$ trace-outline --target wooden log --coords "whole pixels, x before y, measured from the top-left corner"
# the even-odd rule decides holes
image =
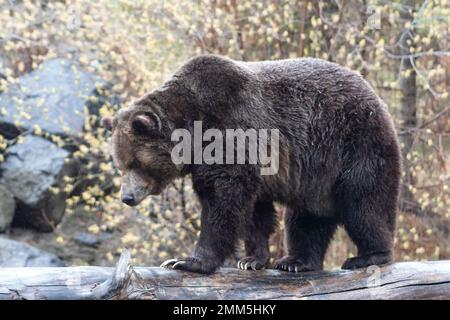
[[[224,268],[210,276],[163,269],[158,267],[133,267],[129,265],[130,253],[125,251],[116,268],[104,267],[28,268],[8,268],[0,269],[0,299],[343,299],[450,299],[450,260],[427,262],[400,262],[381,267],[374,266],[354,271],[342,271],[294,274],[275,270],[245,271],[232,268]]]

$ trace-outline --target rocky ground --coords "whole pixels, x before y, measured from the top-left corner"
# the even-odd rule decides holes
[[[82,224],[89,224],[91,219],[96,220],[95,216],[81,213],[78,209],[71,215],[66,215],[66,200],[70,192],[63,192],[65,185],[64,177],[77,176],[80,166],[71,155],[78,149],[86,131],[86,120],[91,115],[98,115],[101,107],[107,103],[111,105],[118,102],[113,94],[105,94],[108,84],[97,76],[81,69],[78,64],[66,59],[51,59],[44,62],[31,72],[20,77],[18,81],[9,83],[7,88],[0,95],[0,266],[5,265],[11,266],[14,260],[17,265],[30,263],[39,264],[62,265],[61,261],[56,258],[37,260],[33,257],[46,254],[21,243],[4,240],[9,238],[33,245],[53,253],[69,265],[96,263],[101,264],[101,260],[96,253],[96,248],[108,242],[112,235],[104,234],[91,235],[82,231],[87,229]],[[15,256],[23,259],[10,259]]]
[[[69,266],[95,265],[104,266],[113,266],[117,259],[123,246],[121,242],[122,233],[119,228],[113,232],[100,232],[96,234],[87,231],[88,227],[100,223],[100,217],[85,212],[80,208],[73,213],[64,217],[54,232],[50,232],[44,233],[33,230],[20,228],[11,228],[7,234],[0,235],[0,248],[2,242],[1,237],[6,238],[28,244],[41,250],[55,255],[64,265]],[[126,214],[132,219],[133,213],[129,210]],[[0,253],[0,266],[2,266],[1,255]]]

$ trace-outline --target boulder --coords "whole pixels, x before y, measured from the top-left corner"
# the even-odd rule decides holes
[[[34,136],[27,135],[23,141],[8,148],[5,161],[0,167],[2,174],[0,181],[4,186],[5,184],[17,200],[17,206],[15,216],[13,222],[14,226],[36,229],[40,231],[48,232],[53,230],[55,225],[59,223],[63,215],[65,208],[65,196],[63,192],[55,192],[53,188],[62,186],[62,176],[70,171],[70,162],[65,160],[69,158],[69,152],[42,138]]]
[[[62,267],[66,265],[55,255],[41,250],[22,242],[11,240],[1,237],[0,238],[0,267]]]
[[[15,208],[15,202],[13,194],[4,186],[0,184],[0,232],[3,232],[7,230],[11,224],[14,216]]]
[[[98,107],[102,105],[107,101],[106,97],[100,95],[97,88],[106,88],[106,82],[95,76],[80,69],[79,65],[71,61],[63,59],[52,59],[44,62],[34,71],[19,78],[18,83],[9,85],[8,90],[0,95],[0,133],[9,138],[13,138],[23,131],[32,130],[37,126],[46,132],[62,136],[69,136],[80,137],[84,126],[84,117],[85,111],[94,114],[98,114]]]
[[[99,246],[103,241],[108,240],[113,237],[111,236],[113,235],[106,233],[101,233],[97,235],[92,234],[84,232],[76,232],[73,237],[74,241],[79,244],[82,245],[95,248]]]

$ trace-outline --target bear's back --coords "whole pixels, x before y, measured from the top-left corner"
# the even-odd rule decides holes
[[[326,92],[332,95],[336,93],[358,96],[362,93],[372,97],[376,95],[370,85],[365,81],[361,75],[354,71],[334,63],[325,60],[314,58],[298,58],[296,59],[290,59],[270,61],[252,62],[235,62],[239,65],[252,71],[262,84],[266,88],[271,86],[275,87],[281,87],[293,89],[297,88],[313,94]]]
[[[246,62],[236,61],[236,63],[244,66],[250,69],[263,78],[266,77],[277,77],[282,78],[286,77],[293,78],[304,78],[310,75],[318,74],[340,70],[350,72],[352,71],[333,63],[321,59],[313,58],[295,58],[293,59],[273,60],[250,62]]]

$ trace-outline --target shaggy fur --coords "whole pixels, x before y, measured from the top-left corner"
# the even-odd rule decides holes
[[[345,261],[343,268],[350,269],[391,262],[392,247],[400,174],[400,154],[393,123],[385,105],[361,76],[336,64],[312,58],[259,62],[239,62],[217,56],[208,55],[192,58],[163,86],[139,99],[134,105],[122,111],[112,120],[105,120],[106,125],[113,129],[113,158],[125,177],[136,176],[130,186],[122,186],[122,192],[131,195],[123,201],[134,206],[149,193],[157,193],[175,177],[191,173],[195,190],[202,204],[201,234],[191,258],[167,260],[163,265],[171,268],[204,273],[210,273],[217,269],[232,252],[239,237],[244,238],[247,256],[237,264],[240,268],[257,269],[265,267],[269,258],[268,239],[276,224],[273,201],[286,205],[287,211],[285,216],[287,256],[276,262],[275,267],[287,271],[296,272],[322,269],[325,252],[338,224],[343,225],[358,249],[358,255]],[[170,139],[170,133],[176,128],[185,128],[193,132],[193,120],[203,120],[203,128],[280,129],[280,169],[277,175],[261,176],[258,165],[174,165],[170,159],[170,151],[174,144]]]

